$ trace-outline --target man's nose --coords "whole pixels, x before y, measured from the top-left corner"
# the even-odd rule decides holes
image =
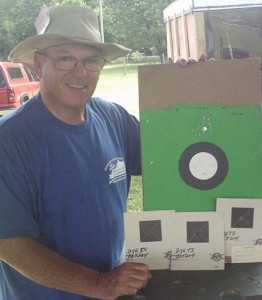
[[[74,69],[73,70],[74,73],[80,76],[84,76],[82,75],[86,76],[87,74],[87,73],[84,62],[79,60],[78,60],[75,65]]]

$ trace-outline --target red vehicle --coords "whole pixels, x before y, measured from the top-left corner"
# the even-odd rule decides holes
[[[39,84],[37,76],[27,68],[23,65],[19,63],[5,62],[0,62],[0,109],[12,108],[16,108],[18,107],[27,101],[39,91]]]

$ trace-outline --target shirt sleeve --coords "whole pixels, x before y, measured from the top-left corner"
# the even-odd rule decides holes
[[[140,125],[138,121],[135,117],[131,115],[128,120],[128,124],[127,129],[129,138],[127,139],[129,158],[131,166],[131,175],[141,175],[141,153],[140,132]]]
[[[127,166],[127,171],[132,175],[141,175],[141,154],[140,131],[140,125],[138,119],[134,116],[128,113],[124,108],[117,104],[113,104],[117,107],[121,114],[124,125],[124,133],[123,133],[126,137],[126,153],[127,155],[126,160]]]
[[[99,98],[93,98],[91,102],[91,106],[97,111],[101,114],[101,118],[108,119],[108,117],[110,121],[107,120],[108,124],[110,124],[111,129],[117,131],[119,135],[119,138],[124,140],[125,146],[125,150],[126,158],[125,156],[126,164],[126,170],[128,176],[133,175],[141,175],[141,156],[140,133],[140,128],[138,119],[134,116],[130,114],[121,106],[115,103],[109,102],[103,99]]]
[[[16,139],[14,131],[4,128],[0,128],[0,209],[0,238],[22,237],[26,236],[36,238],[39,236],[39,232],[37,222],[37,195],[32,172],[30,171],[31,165],[25,146],[27,142],[21,142],[21,139]]]

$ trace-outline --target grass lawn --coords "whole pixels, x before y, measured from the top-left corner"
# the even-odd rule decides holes
[[[130,113],[134,115],[139,118],[138,92],[138,78],[137,74],[138,66],[136,65],[127,65],[125,69],[123,65],[113,65],[111,66],[106,66],[101,73],[100,77],[94,96],[98,96],[106,99],[106,100],[120,104],[123,107]]]
[[[12,109],[8,109],[2,110],[0,108],[0,117],[7,114],[12,111]]]
[[[128,199],[128,211],[131,212],[135,212],[142,211],[143,209],[143,201],[142,182],[142,176],[132,176],[130,191]]]

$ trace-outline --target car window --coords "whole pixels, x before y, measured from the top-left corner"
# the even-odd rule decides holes
[[[33,78],[29,70],[25,67],[24,68],[24,69],[28,77],[30,82],[34,81],[33,80]]]
[[[34,73],[27,68],[25,66],[24,69],[29,79],[29,81],[38,81],[38,79],[35,73]]]
[[[6,86],[6,82],[4,77],[0,69],[0,88],[2,88]]]
[[[18,67],[8,67],[7,70],[9,74],[12,79],[22,79],[24,78],[20,68]]]
[[[34,80],[35,81],[39,81],[39,78],[36,73],[31,71],[31,74]]]

